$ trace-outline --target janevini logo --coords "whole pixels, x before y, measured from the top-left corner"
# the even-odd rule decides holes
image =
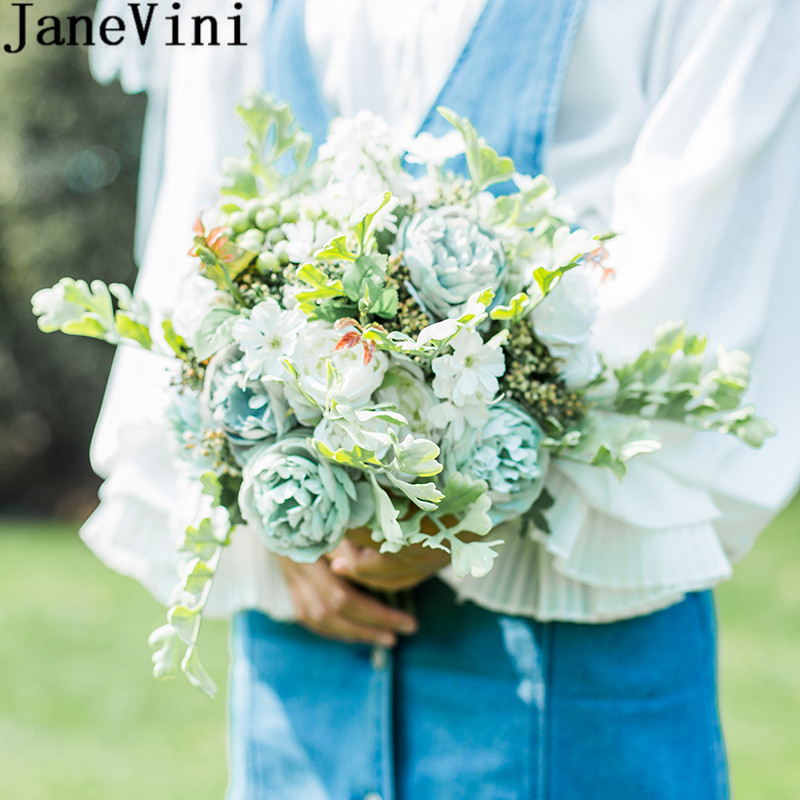
[[[242,2],[233,2],[231,8],[234,13],[226,16],[199,15],[189,16],[180,14],[182,3],[176,2],[169,4],[170,11],[162,11],[160,2],[128,3],[126,16],[107,16],[96,20],[85,15],[59,17],[51,15],[37,16],[34,2],[11,3],[17,11],[16,29],[3,46],[4,53],[15,54],[21,52],[30,42],[42,46],[92,46],[98,43],[114,46],[120,45],[129,37],[144,45],[152,38],[158,39],[169,46],[244,46],[248,43],[243,40],[241,18]]]

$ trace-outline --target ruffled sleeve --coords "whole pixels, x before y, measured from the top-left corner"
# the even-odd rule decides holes
[[[686,319],[692,328],[709,334],[712,346],[741,347],[753,355],[752,382],[747,399],[778,427],[778,436],[756,452],[732,438],[710,433],[679,433],[664,425],[666,447],[658,453],[634,459],[623,483],[597,469],[561,460],[551,472],[548,488],[558,502],[549,514],[552,534],[508,528],[495,568],[483,581],[445,576],[461,596],[504,612],[530,614],[539,618],[602,621],[644,613],[672,603],[688,591],[710,587],[730,575],[732,562],[746,553],[771,516],[792,496],[800,479],[800,426],[795,406],[800,388],[800,317],[795,308],[800,286],[795,240],[800,223],[800,52],[791,40],[800,26],[800,4],[728,0],[717,4],[651,110],[627,163],[614,182],[612,227],[623,234],[611,249],[617,278],[604,287],[596,340],[613,365],[649,344],[655,324],[671,319]]]
[[[248,88],[259,83],[262,66],[260,48],[183,48],[165,61],[148,62],[149,54],[137,45],[96,55],[93,65],[96,76],[106,80],[120,77],[126,90],[149,92],[140,205],[138,224],[145,243],[136,289],[156,311],[174,308],[183,278],[193,267],[186,254],[191,242],[193,221],[200,212],[214,207],[220,184],[219,168],[224,157],[240,152],[242,135],[232,109]],[[178,581],[178,557],[176,546],[188,524],[196,524],[201,515],[198,487],[184,480],[174,468],[165,427],[166,390],[170,380],[167,361],[151,354],[121,347],[114,364],[92,444],[92,465],[105,480],[100,491],[100,505],[80,531],[85,542],[108,566],[141,582],[161,602],[167,604]],[[294,617],[294,609],[277,562],[248,528],[237,528],[230,547],[225,548],[206,609],[209,616],[226,616],[245,608],[258,608],[281,620]],[[248,4],[243,28],[255,41],[264,26],[270,3]],[[115,14],[116,0],[102,0],[97,14]],[[203,119],[214,120],[214,124],[200,124]]]

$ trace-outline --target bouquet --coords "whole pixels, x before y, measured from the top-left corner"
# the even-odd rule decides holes
[[[313,159],[311,138],[298,127],[288,106],[254,92],[236,109],[246,129],[247,157],[227,161],[219,208],[197,219],[192,251],[197,267],[173,313],[155,322],[149,306],[122,285],[65,279],[32,297],[41,330],[90,336],[170,355],[175,364],[169,412],[176,466],[201,484],[209,499],[209,513],[187,529],[182,546],[182,567],[167,624],[153,633],[155,675],[170,676],[181,667],[191,681],[210,694],[215,688],[197,655],[200,620],[221,554],[241,523],[251,526],[271,551],[307,563],[335,549],[349,530],[366,524],[382,552],[417,544],[448,551],[456,575],[484,576],[502,544],[488,535],[503,520],[522,517],[545,533],[550,499],[545,486],[550,459],[573,459],[624,477],[628,459],[660,448],[651,421],[659,419],[735,435],[756,448],[774,430],[740,402],[748,383],[749,356],[737,350],[706,357],[706,339],[674,321],[657,327],[652,347],[611,371],[591,341],[599,284],[610,276],[603,237],[578,227],[546,177],[521,175],[481,139],[469,121],[441,108],[453,131],[441,138],[423,134],[407,142],[370,113],[336,121]]]

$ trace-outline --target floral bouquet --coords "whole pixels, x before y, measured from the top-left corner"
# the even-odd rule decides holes
[[[501,541],[486,540],[494,525],[523,516],[545,533],[550,498],[544,487],[550,458],[572,459],[609,470],[622,479],[629,457],[659,449],[650,421],[662,419],[733,434],[758,447],[773,428],[739,403],[748,383],[749,356],[737,350],[706,358],[706,339],[673,321],[657,328],[653,347],[611,372],[590,340],[598,284],[609,276],[603,237],[576,227],[546,178],[516,174],[513,163],[488,147],[467,120],[441,108],[453,131],[403,142],[384,122],[368,114],[335,121],[313,160],[311,139],[297,126],[289,107],[253,93],[237,110],[246,128],[247,157],[227,162],[220,207],[195,225],[196,271],[173,314],[152,325],[150,308],[124,286],[65,279],[32,297],[41,330],[89,336],[169,354],[175,361],[170,414],[176,465],[203,485],[211,511],[186,531],[181,572],[167,624],[152,635],[156,676],[174,675],[179,664],[192,682],[211,694],[215,687],[196,656],[200,620],[221,554],[240,523],[250,525],[273,552],[308,563],[335,549],[349,530],[366,525],[382,552],[419,544],[449,552],[456,575],[488,573]],[[502,183],[498,197],[486,190]]]

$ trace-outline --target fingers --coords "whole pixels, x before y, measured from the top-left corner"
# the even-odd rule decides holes
[[[418,547],[407,548],[397,554],[383,554],[371,547],[360,547],[346,538],[331,555],[331,572],[372,588],[388,590],[399,590],[413,587],[430,577],[449,562],[449,555],[442,551],[430,548]]]
[[[396,644],[398,633],[409,634],[416,631],[417,625],[413,617],[398,609],[394,609],[365,594],[347,581],[332,574],[327,561],[321,560],[313,564],[285,563],[282,559],[282,565],[296,610],[299,623],[310,630],[326,637],[349,642],[359,642],[390,647]]]
[[[374,550],[378,545],[372,540],[372,530],[365,526],[358,528],[352,528],[345,534],[346,538],[342,542],[352,542],[363,547],[370,547]]]
[[[370,528],[365,526],[362,526],[357,528],[349,529],[343,542],[352,542],[363,547],[370,547],[374,549],[379,546],[372,540],[372,532]]]

